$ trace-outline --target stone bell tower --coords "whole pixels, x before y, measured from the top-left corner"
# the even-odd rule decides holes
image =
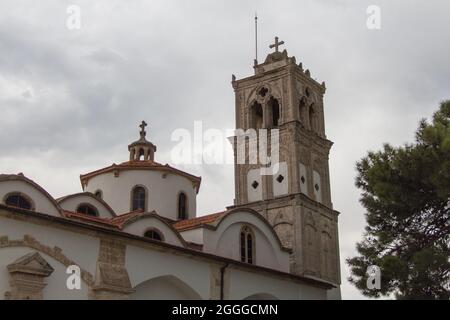
[[[254,67],[255,75],[237,80],[234,74],[232,83],[235,93],[236,129],[242,129],[247,133],[249,129],[266,129],[269,137],[278,129],[279,139],[279,169],[275,174],[267,175],[261,174],[261,163],[235,163],[235,206],[255,209],[269,221],[285,246],[292,249],[291,260],[291,273],[313,276],[340,285],[339,249],[338,240],[338,212],[334,210],[331,201],[328,159],[332,142],[327,139],[325,133],[323,99],[326,85],[311,78],[309,70],[304,70],[301,63],[297,65],[295,57],[289,57],[287,51],[280,52],[278,47],[284,43],[275,38],[274,52],[269,54],[264,62],[260,64],[256,61]],[[249,136],[245,147],[247,151],[253,137]],[[261,136],[257,135],[255,139],[260,140]],[[268,150],[269,156],[273,150]]]

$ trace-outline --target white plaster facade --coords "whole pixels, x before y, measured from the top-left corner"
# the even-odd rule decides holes
[[[103,194],[103,200],[108,203],[115,212],[119,215],[132,211],[130,196],[133,187],[138,186],[144,186],[148,194],[148,202],[146,211],[155,211],[160,215],[177,221],[177,198],[180,192],[184,192],[187,196],[188,217],[193,218],[196,213],[196,197],[197,193],[196,188],[188,178],[171,173],[167,173],[156,170],[131,170],[121,171],[117,177],[113,172],[108,172],[100,174],[91,178],[83,190],[93,193],[100,189]]]

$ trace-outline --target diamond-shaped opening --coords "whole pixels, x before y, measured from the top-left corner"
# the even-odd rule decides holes
[[[319,191],[319,185],[317,184],[316,183],[314,187],[316,191]]]
[[[256,181],[252,181],[254,182],[250,185],[255,189],[259,186],[259,183]]]
[[[304,184],[306,180],[304,176],[301,176],[301,182]]]
[[[284,180],[284,176],[282,175],[280,175],[275,179],[280,183]]]

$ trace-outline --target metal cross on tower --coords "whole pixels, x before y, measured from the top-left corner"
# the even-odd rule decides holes
[[[275,43],[270,45],[269,47],[271,48],[275,48],[275,52],[279,52],[279,46],[283,45],[284,43],[284,41],[280,41],[279,43],[279,38],[277,37],[275,37]]]

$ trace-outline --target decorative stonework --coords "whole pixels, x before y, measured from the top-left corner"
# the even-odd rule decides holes
[[[10,281],[11,291],[5,293],[5,298],[13,300],[43,300],[43,295],[42,291],[46,285],[44,278],[48,277],[52,274],[54,270],[45,259],[44,260],[39,253],[35,252],[34,253],[30,253],[18,259],[13,263],[7,266],[8,271],[11,277]]]
[[[126,245],[123,243],[113,239],[105,238],[100,240],[100,247],[97,265],[95,283],[93,290],[93,299],[126,299],[130,293],[134,292],[131,286],[131,283],[125,265]]]
[[[51,247],[44,245],[30,235],[25,235],[23,239],[19,240],[9,240],[8,236],[0,236],[0,248],[13,247],[28,247],[43,253],[53,258],[62,264],[67,267],[71,265],[79,265],[75,262],[71,260],[66,256],[62,252],[61,248],[57,247]],[[87,285],[91,287],[94,283],[94,279],[92,275],[88,272],[82,269],[81,270],[81,278]]]
[[[237,206],[245,206],[256,210],[263,216],[268,219],[284,246],[292,247],[291,264],[291,272],[301,275],[310,275],[339,283],[339,262],[337,224],[337,213],[332,209],[328,162],[332,142],[326,139],[323,108],[323,96],[325,92],[325,85],[319,83],[312,78],[309,70],[304,71],[301,63],[297,65],[294,57],[289,57],[286,50],[282,52],[276,51],[268,56],[264,63],[255,66],[255,76],[233,81],[236,99],[237,128],[248,129],[255,125],[258,129],[258,122],[251,121],[253,103],[258,102],[263,108],[263,123],[267,125],[265,112],[270,118],[271,112],[267,108],[267,100],[272,95],[278,100],[280,107],[280,120],[278,125],[280,140],[279,161],[287,163],[287,174],[289,178],[288,193],[286,197],[274,196],[272,185],[273,176],[265,176],[261,178],[262,197],[260,201],[249,200],[247,174],[251,170],[257,169],[261,165],[247,164],[236,165],[235,173],[236,189],[235,197]],[[321,217],[326,217],[328,222],[325,226]],[[266,89],[260,94],[262,88]],[[303,165],[301,170],[299,163]]]

